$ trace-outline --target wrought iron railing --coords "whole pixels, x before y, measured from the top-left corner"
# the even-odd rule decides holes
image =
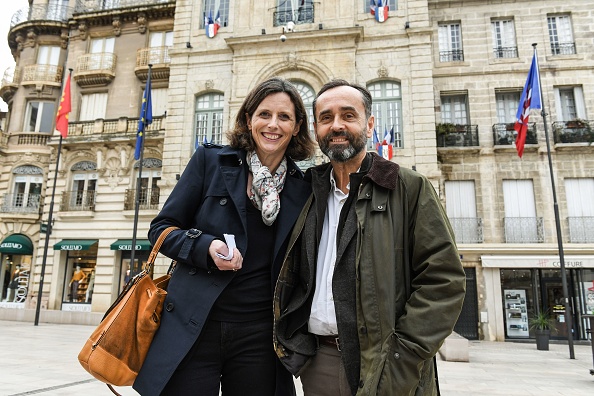
[[[493,49],[495,57],[498,58],[517,58],[518,54],[517,47],[513,46],[515,47],[497,47]]]
[[[142,48],[137,50],[137,54],[136,67],[144,66],[148,66],[150,64],[168,64],[171,60],[168,53],[170,46],[163,46],[161,47],[156,47]]]
[[[74,12],[77,13],[82,13],[116,9],[136,6],[140,6],[167,3],[175,3],[175,0],[77,0]]]
[[[544,226],[542,217],[504,217],[504,237],[506,243],[544,243]]]
[[[455,234],[457,243],[483,243],[483,229],[482,218],[462,218],[451,218],[449,219]]]
[[[39,213],[40,209],[40,200],[41,196],[40,194],[24,193],[18,193],[14,194],[5,194],[3,202],[0,208],[0,212],[11,213],[15,213],[32,214]]]
[[[159,202],[160,188],[156,187],[157,188],[141,188],[139,194],[139,209],[158,209]],[[124,210],[131,210],[135,209],[136,195],[136,189],[127,189],[125,192]]]
[[[569,228],[569,239],[571,243],[594,243],[594,217],[567,217]]]
[[[22,9],[13,14],[10,24],[11,28],[21,23],[29,21],[50,21],[67,22],[72,15],[73,9],[65,4],[37,4],[30,7]]]
[[[554,139],[555,143],[594,143],[594,122],[586,120],[574,120],[570,121],[553,122]]]
[[[497,123],[492,126],[493,133],[494,145],[515,145],[517,133],[514,128],[515,123]],[[528,126],[526,138],[526,144],[537,144],[536,123],[529,123]]]
[[[123,118],[105,120],[101,119],[90,121],[75,121],[69,122],[68,135],[68,140],[72,137],[94,137],[103,135],[106,138],[111,135],[124,135],[131,138],[136,136],[138,128],[138,122],[139,118],[133,118],[121,117]],[[148,136],[155,134],[164,129],[164,116],[153,117],[153,122],[145,127],[145,131]]]
[[[576,52],[575,43],[571,42],[567,42],[569,43],[551,43],[551,51],[553,55],[569,55],[576,54]]]
[[[21,81],[23,84],[27,83],[36,82],[40,82],[61,83],[62,79],[63,71],[63,66],[40,64],[36,64],[34,65],[29,65],[24,67]]]
[[[440,51],[439,55],[440,57],[440,62],[451,62],[464,61],[464,51],[462,50],[454,50],[452,51]]]
[[[445,124],[439,124],[436,131],[437,135],[437,147],[472,147],[479,146],[478,131],[478,125],[455,125],[451,124],[452,128],[447,131],[443,131],[440,125],[447,125]]]
[[[83,55],[78,57],[77,61],[76,70],[77,73],[93,71],[106,71],[115,72],[117,57],[114,53],[106,52],[101,53],[91,53]]]
[[[313,4],[298,7],[295,13],[291,10],[275,11],[273,14],[274,21],[273,22],[273,26],[283,26],[290,22],[297,24],[312,23],[314,22],[314,16],[315,12]]]
[[[62,199],[60,207],[60,211],[94,211],[95,207],[96,190],[75,190],[73,191],[64,191],[62,194]]]

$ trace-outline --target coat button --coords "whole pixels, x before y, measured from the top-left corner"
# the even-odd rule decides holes
[[[168,303],[166,306],[166,310],[169,312],[171,312],[174,308],[174,304],[172,303]]]
[[[197,273],[197,269],[196,267],[192,267],[189,272],[190,275],[195,275]]]
[[[377,208],[379,210],[383,210],[384,206],[383,208],[383,205],[378,205]]]
[[[360,329],[361,334],[365,334],[363,335],[367,334],[367,330],[365,326],[362,326]]]
[[[371,197],[371,193],[369,192],[367,192],[366,195],[367,198],[370,198]]]
[[[240,167],[241,166],[243,162],[242,159],[238,159],[238,163]]]
[[[219,203],[220,203],[221,207],[222,206],[227,204],[227,198],[222,198]]]
[[[400,357],[400,355],[397,351],[395,354],[394,352],[394,357],[395,359],[399,359]]]

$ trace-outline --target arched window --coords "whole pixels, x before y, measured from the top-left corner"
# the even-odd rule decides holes
[[[291,82],[297,89],[300,95],[305,107],[307,113],[308,121],[308,129],[313,139],[315,139],[314,134],[314,129],[313,124],[314,120],[313,115],[313,109],[312,105],[315,97],[315,92],[312,87],[305,83],[300,81],[291,80]],[[304,171],[310,167],[315,165],[313,158],[306,160],[297,162],[296,165]]]
[[[381,143],[387,135],[390,136],[391,144],[396,148],[403,148],[402,125],[402,106],[401,87],[399,83],[390,81],[380,81],[368,85],[367,87],[371,94],[373,101],[373,106],[372,113],[375,117],[375,128],[378,139]],[[374,149],[373,139],[369,139],[369,148]]]
[[[1,211],[6,212],[29,213],[39,213],[41,192],[43,180],[43,172],[41,168],[31,165],[24,165],[16,168],[12,171],[14,176],[13,193],[5,197]]]
[[[96,185],[98,176],[96,163],[91,161],[82,161],[75,164],[71,167],[72,175],[72,189],[70,192],[66,192],[69,198],[63,200],[61,210],[66,211],[79,211],[94,210],[96,194]]]
[[[195,147],[206,142],[217,144],[222,144],[224,95],[216,93],[210,93],[197,97],[195,109]]]

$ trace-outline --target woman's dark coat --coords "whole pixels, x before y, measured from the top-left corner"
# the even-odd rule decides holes
[[[236,274],[232,271],[220,271],[212,268],[213,263],[208,254],[209,245],[215,239],[223,239],[223,233],[234,234],[237,247],[244,256],[248,245],[246,217],[246,205],[251,205],[247,197],[247,180],[246,151],[207,144],[198,148],[159,214],[152,222],[149,232],[149,240],[154,243],[162,231],[169,226],[176,226],[180,228],[169,235],[161,247],[161,253],[179,262],[168,286],[168,295],[165,301],[162,321],[143,366],[133,386],[142,396],[159,395],[178,366],[196,341],[207,319],[210,309],[220,294]],[[275,240],[271,290],[273,290],[282,262],[290,232],[311,190],[309,183],[303,181],[303,175],[291,159],[287,159],[287,177],[281,196],[281,210],[275,222]],[[277,361],[277,396],[294,395],[293,378]],[[196,229],[188,233],[188,229]]]

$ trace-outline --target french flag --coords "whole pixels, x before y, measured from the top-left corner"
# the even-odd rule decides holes
[[[370,0],[370,11],[372,15],[374,15],[376,20],[381,23],[386,21],[389,16],[389,5],[387,5],[388,0],[383,1],[381,0]]]
[[[216,22],[212,17],[212,11],[209,11],[208,18],[206,15],[205,18],[205,27],[206,35],[208,38],[212,38],[216,36],[217,33],[220,26],[220,16],[218,11],[217,13]]]

